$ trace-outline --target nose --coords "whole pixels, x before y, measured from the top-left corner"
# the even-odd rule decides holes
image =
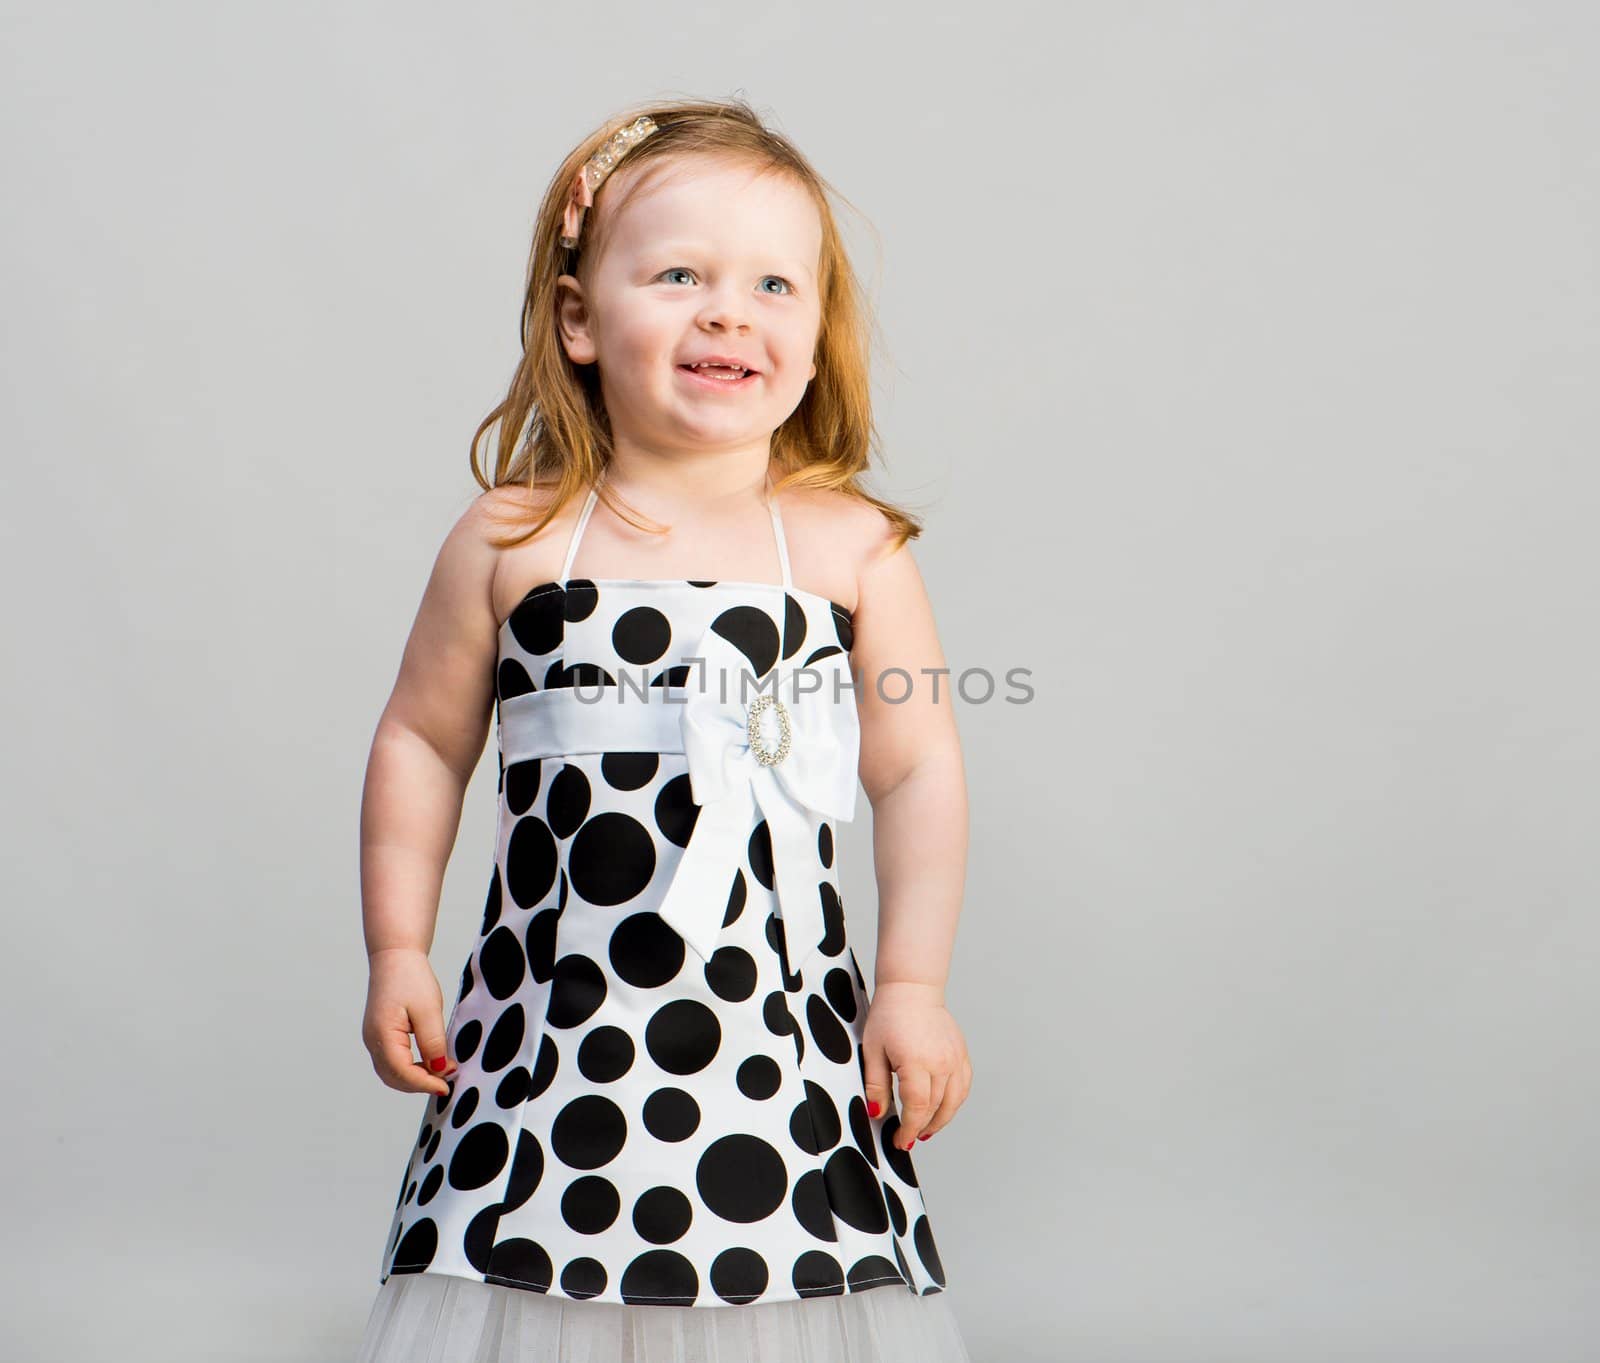
[[[737,289],[723,289],[708,292],[698,318],[699,325],[713,330],[746,331],[749,326],[745,312],[746,302]]]

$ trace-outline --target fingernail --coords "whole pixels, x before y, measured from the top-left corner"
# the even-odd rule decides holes
[[[927,1140],[932,1133],[924,1133],[917,1138],[920,1140]]]
[[[448,1062],[445,1057],[441,1056],[430,1062],[431,1068],[436,1071],[442,1071],[446,1066]]]
[[[881,1105],[876,1101],[869,1101],[867,1106],[870,1117],[876,1118],[881,1113]]]

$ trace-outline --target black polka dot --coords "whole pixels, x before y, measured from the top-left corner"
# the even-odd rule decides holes
[[[597,1234],[609,1228],[616,1220],[620,1211],[620,1198],[617,1188],[609,1179],[596,1175],[588,1175],[574,1180],[563,1193],[560,1206],[562,1217],[568,1227],[580,1234]]]
[[[795,1181],[791,1202],[791,1208],[796,1219],[807,1232],[819,1239],[832,1242],[838,1239],[822,1170],[810,1168]]]
[[[656,752],[614,752],[603,755],[601,765],[602,775],[607,784],[616,790],[629,791],[637,790],[646,786],[655,775],[660,765],[660,758]]]
[[[627,1135],[626,1118],[618,1105],[603,1095],[585,1094],[574,1099],[561,1109],[553,1122],[550,1139],[552,1149],[556,1156],[572,1168],[595,1169],[609,1162],[621,1151]]]
[[[840,966],[827,971],[822,983],[823,991],[835,1012],[847,1022],[853,1021],[857,1014],[857,1000],[852,979],[849,972]]]
[[[665,1244],[679,1239],[689,1228],[692,1218],[692,1209],[688,1198],[680,1189],[667,1185],[660,1185],[647,1190],[635,1202],[633,1213],[633,1226],[642,1238],[656,1244]]]
[[[537,688],[527,669],[519,661],[508,658],[500,662],[496,671],[496,692],[499,699],[505,701],[523,695],[535,692]]]
[[[571,844],[569,871],[575,891],[591,904],[607,906],[623,903],[643,893],[655,870],[655,851],[649,832],[628,815],[618,812],[602,812],[584,823]]]
[[[478,1105],[480,1097],[478,1087],[469,1085],[454,1092],[454,1108],[450,1117],[451,1128],[459,1129],[469,1124],[470,1120]]]
[[[654,910],[631,915],[620,923],[611,934],[609,949],[611,963],[620,979],[638,988],[654,988],[666,984],[677,975],[685,959],[685,942]]]
[[[559,1060],[558,1050],[551,1036],[547,1032],[542,1035],[537,1060],[531,1076],[527,1097],[530,1100],[543,1094],[549,1087],[557,1072]]]
[[[531,1078],[529,1071],[523,1065],[517,1065],[506,1071],[495,1090],[495,1102],[497,1107],[503,1111],[519,1108],[526,1100]]]
[[[701,1155],[696,1168],[696,1183],[702,1199],[715,1214],[727,1220],[745,1223],[761,1220],[782,1203],[788,1188],[787,1170],[779,1152],[757,1136],[736,1132],[712,1142]]]
[[[566,582],[563,600],[563,613],[566,621],[576,623],[588,618],[596,609],[599,597],[597,585],[592,579],[575,578]]]
[[[438,1247],[438,1227],[431,1218],[424,1217],[412,1224],[405,1232],[393,1256],[392,1268],[394,1272],[416,1272],[426,1268],[432,1261]]]
[[[532,907],[543,899],[554,885],[557,867],[557,846],[549,826],[539,817],[528,815],[518,820],[511,831],[505,856],[505,873],[506,887],[515,903],[522,908]]]
[[[701,1115],[698,1105],[692,1096],[683,1090],[675,1087],[664,1087],[653,1092],[645,1102],[642,1115],[647,1131],[657,1139],[668,1142],[677,1142],[687,1139],[698,1128]]]
[[[821,996],[814,994],[807,997],[806,1014],[810,1032],[819,1050],[830,1060],[838,1064],[849,1063],[853,1057],[853,1046],[850,1036]]]
[[[805,1097],[796,1106],[791,1115],[790,1126],[791,1136],[798,1147],[808,1154],[817,1154],[830,1149],[839,1142],[842,1134],[842,1124],[837,1107],[828,1091],[808,1078],[804,1083]]]
[[[591,791],[588,777],[578,766],[568,763],[563,766],[552,781],[545,814],[555,837],[566,839],[576,831],[587,816],[591,805]]]
[[[673,778],[665,783],[656,797],[653,813],[658,829],[669,842],[680,847],[687,846],[699,814],[699,806],[694,803],[691,780],[686,773]]]
[[[525,935],[525,945],[528,969],[534,980],[539,983],[546,983],[553,975],[557,938],[557,932],[561,910],[554,908],[548,908],[540,911],[529,920]]]
[[[561,593],[557,587],[536,587],[516,608],[506,622],[517,645],[530,654],[541,656],[554,652],[563,641]]]
[[[657,1249],[644,1252],[631,1261],[622,1274],[620,1292],[624,1302],[630,1304],[693,1305],[698,1295],[698,1275],[691,1261],[675,1250]]]
[[[729,1002],[742,1002],[753,994],[757,984],[758,971],[756,963],[746,950],[733,946],[725,946],[715,951],[704,967],[704,974],[708,985],[717,996]]]
[[[792,1275],[792,1283],[798,1295],[805,1297],[828,1295],[842,1295],[844,1291],[844,1276],[842,1267],[834,1257],[820,1250],[810,1250],[800,1255],[795,1262]]]
[[[672,633],[670,622],[662,612],[650,606],[638,606],[625,611],[617,620],[612,632],[612,643],[618,655],[627,662],[637,665],[645,665],[662,657],[670,644]]]
[[[740,1090],[745,1096],[758,1101],[768,1099],[778,1092],[781,1081],[781,1070],[771,1057],[764,1055],[754,1055],[742,1062],[737,1071],[737,1083]]]
[[[803,646],[807,632],[807,623],[804,609],[794,597],[785,593],[785,615],[782,654],[784,659],[790,658]]]
[[[435,1164],[421,1181],[416,1194],[416,1203],[420,1206],[427,1205],[443,1186],[445,1177],[445,1169],[441,1166]]]
[[[942,1289],[946,1284],[945,1272],[934,1241],[928,1217],[924,1214],[919,1216],[913,1227],[913,1240],[917,1253],[929,1275]]]
[[[538,757],[509,764],[504,770],[504,792],[506,803],[512,814],[520,816],[527,813],[534,803],[540,790],[542,762]]]
[[[748,888],[742,870],[735,872],[722,927],[731,926],[740,916],[747,902]]]
[[[544,1172],[545,1160],[543,1149],[535,1135],[523,1128],[519,1133],[511,1170],[501,1205],[502,1211],[511,1211],[525,1204],[539,1186]]]
[[[851,1097],[848,1104],[847,1118],[853,1139],[857,1147],[875,1169],[878,1165],[878,1156],[875,1138],[863,1096],[858,1094]]]
[[[582,1257],[571,1261],[562,1271],[560,1283],[563,1292],[572,1297],[581,1300],[593,1298],[604,1291],[608,1280],[604,1267],[594,1258]]]
[[[825,821],[820,824],[818,835],[818,854],[821,865],[825,868],[832,868],[834,856],[834,835],[831,823]]]
[[[679,999],[664,1005],[653,1014],[645,1028],[645,1042],[648,1053],[658,1066],[673,1074],[692,1074],[704,1069],[716,1055],[721,1041],[721,1028],[715,1013],[704,1004],[692,999]]]
[[[606,978],[600,966],[587,956],[574,953],[563,957],[555,963],[547,1009],[547,1020],[552,1027],[571,1028],[589,1019],[601,1005],[607,994]]]
[[[904,1235],[907,1228],[907,1215],[903,1201],[888,1182],[883,1181],[880,1185],[885,1197],[894,1233],[898,1235]]]
[[[496,1020],[485,1043],[481,1063],[482,1070],[492,1073],[502,1069],[518,1058],[525,1035],[525,1015],[521,1003],[513,1003],[506,1008]]]
[[[534,1240],[517,1237],[496,1242],[491,1252],[486,1280],[498,1285],[521,1287],[547,1291],[551,1284],[553,1273],[552,1264],[548,1253]]]
[[[724,1300],[735,1305],[748,1304],[758,1299],[766,1289],[769,1281],[769,1270],[765,1260],[755,1250],[743,1247],[733,1247],[720,1253],[712,1263],[710,1269],[711,1288]]]
[[[502,909],[502,883],[498,865],[493,870],[479,934],[486,936],[497,925]],[[465,985],[461,993],[464,997],[466,990]]]
[[[472,1217],[462,1237],[463,1253],[475,1270],[481,1273],[488,1270],[501,1214],[500,1204],[496,1202],[485,1207]]]
[[[505,1129],[492,1122],[483,1122],[467,1131],[456,1146],[449,1163],[448,1176],[451,1187],[465,1191],[480,1188],[494,1180],[505,1166],[510,1151]]]
[[[777,626],[767,612],[755,606],[739,605],[723,611],[712,623],[712,630],[738,649],[749,663],[754,678],[761,679],[778,661],[779,639]]]
[[[859,1291],[868,1289],[890,1279],[903,1281],[894,1264],[883,1255],[866,1255],[852,1266],[847,1276],[849,1291]]]
[[[580,1072],[589,1080],[596,1083],[612,1082],[626,1074],[633,1064],[635,1053],[634,1043],[628,1032],[613,1026],[602,1026],[591,1031],[584,1039],[580,1047],[577,1061]]]
[[[843,907],[836,888],[829,882],[819,882],[819,888],[825,933],[819,948],[822,955],[829,957],[837,956],[847,948]]]
[[[761,886],[770,891],[774,889],[774,867],[770,828],[766,820],[762,819],[753,830],[749,838],[746,850],[750,869]]]
[[[916,1187],[917,1182],[909,1152],[901,1149],[893,1143],[899,1128],[899,1115],[891,1112],[883,1120],[879,1130],[879,1147],[893,1173],[907,1186]]]
[[[888,1229],[887,1211],[873,1168],[854,1146],[842,1146],[827,1161],[824,1170],[830,1201],[836,1215],[854,1228],[873,1234],[880,1234]]]
[[[522,946],[515,932],[504,925],[493,931],[480,947],[479,958],[480,973],[491,995],[499,1001],[514,995],[526,976],[526,962]]]
[[[483,1028],[480,1020],[472,1019],[462,1024],[457,1031],[454,1042],[454,1054],[458,1065],[464,1063],[473,1056],[482,1037]]]

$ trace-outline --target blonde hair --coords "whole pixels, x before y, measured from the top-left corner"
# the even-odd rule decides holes
[[[837,490],[878,508],[894,527],[896,549],[921,533],[921,522],[903,510],[868,493],[858,481],[879,443],[871,412],[869,369],[870,314],[830,208],[832,189],[788,139],[767,127],[743,99],[642,105],[606,121],[569,153],[545,191],[535,222],[521,320],[522,354],[505,399],[480,423],[471,442],[472,473],[483,490],[510,485],[547,488],[551,495],[528,528],[497,546],[504,549],[536,535],[570,499],[598,481],[612,450],[610,426],[594,370],[572,364],[557,333],[557,277],[564,272],[589,277],[606,229],[593,226],[612,181],[603,182],[584,220],[578,247],[570,252],[559,243],[570,188],[581,168],[616,129],[647,113],[659,128],[625,153],[618,169],[699,154],[733,159],[788,177],[811,194],[821,217],[822,237],[818,279],[821,318],[814,359],[816,374],[796,410],[773,432],[774,491],[790,486]],[[480,463],[479,441],[499,423],[492,478]],[[599,497],[633,525],[647,528],[617,505],[603,484]]]

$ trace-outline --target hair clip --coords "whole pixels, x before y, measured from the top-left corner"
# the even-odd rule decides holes
[[[567,248],[577,247],[586,209],[593,205],[595,193],[627,151],[659,127],[649,115],[642,115],[632,123],[616,131],[585,164],[575,177],[564,213],[560,245]]]

